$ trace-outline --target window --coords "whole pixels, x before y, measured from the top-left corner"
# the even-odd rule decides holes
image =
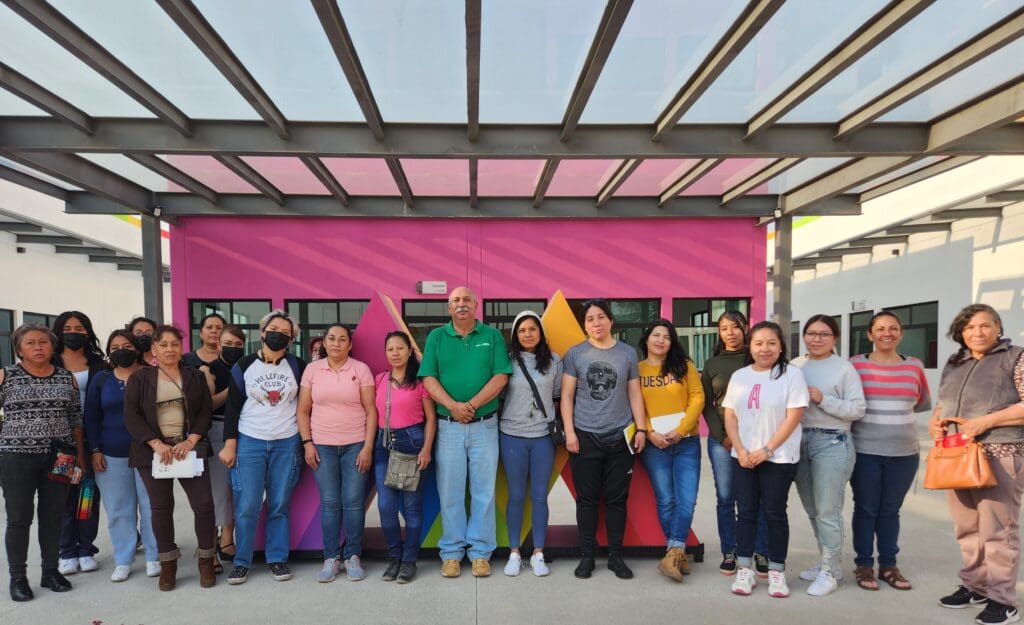
[[[451,320],[451,316],[448,310],[448,299],[434,299],[432,300],[402,300],[402,316],[415,342],[421,350],[425,349],[426,338],[433,329],[443,326]]]
[[[546,306],[546,300],[489,300],[484,302],[484,323],[494,326],[502,332],[507,345],[510,344],[512,324],[516,316],[523,311],[530,310],[542,314]]]
[[[848,355],[851,357],[856,355],[869,353],[874,349],[867,336],[870,320],[875,311],[870,310],[849,314],[849,325],[850,325],[848,342],[849,350]]]
[[[349,329],[354,331],[363,313],[369,304],[369,300],[309,300],[307,301],[286,301],[286,310],[299,324],[301,329],[300,336],[292,343],[291,351],[296,355],[308,361],[313,355],[309,353],[308,344],[312,337],[323,335],[326,328],[335,323],[345,324]]]
[[[801,326],[799,321],[792,321],[790,325],[790,343],[789,358],[792,359],[800,354],[801,346]]]
[[[725,311],[738,311],[749,319],[749,308],[750,300],[746,298],[714,299],[699,299],[682,298],[673,300],[673,321],[676,326],[681,342],[698,369],[703,369],[705,361],[709,358],[718,339],[717,320]]]
[[[10,341],[11,334],[14,328],[14,314],[12,310],[0,309],[0,366],[5,366],[13,364],[14,360],[13,351]]]
[[[913,356],[921,360],[927,368],[937,368],[937,350],[938,328],[937,324],[938,308],[938,301],[895,307],[891,307],[883,309],[898,315],[903,327],[903,337],[899,346],[899,352],[904,355]]]
[[[649,324],[660,317],[660,299],[609,299],[612,313],[615,318],[612,335],[617,339],[635,348],[640,355],[638,344],[643,332]],[[574,314],[582,325],[583,312],[582,305],[587,299],[572,299],[567,301]]]
[[[24,312],[22,316],[22,324],[30,324],[43,325],[49,328],[52,328],[53,324],[59,315],[54,315],[28,312]]]
[[[228,322],[239,326],[246,335],[246,353],[256,352],[260,347],[261,343],[258,326],[259,320],[271,311],[271,300],[238,300],[224,301],[202,300],[190,300],[190,344],[194,350],[201,345],[199,334],[201,320],[206,315],[216,313],[225,318]]]

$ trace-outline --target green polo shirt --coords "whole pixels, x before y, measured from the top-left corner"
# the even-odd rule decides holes
[[[503,335],[496,329],[477,321],[474,328],[464,337],[456,332],[452,322],[434,330],[428,335],[418,376],[436,378],[448,394],[457,402],[464,402],[473,398],[495,374],[511,374],[512,369]],[[497,411],[499,399],[495,398],[483,405],[476,407],[476,415],[481,417]],[[436,408],[439,414],[450,416],[450,411],[439,403]]]

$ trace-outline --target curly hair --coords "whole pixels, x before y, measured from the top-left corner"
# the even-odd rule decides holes
[[[947,364],[956,365],[964,361],[969,350],[963,338],[964,330],[973,317],[980,313],[988,313],[999,328],[999,336],[1002,336],[1003,324],[1000,316],[994,308],[985,304],[978,303],[966,306],[956,315],[951,324],[946,337],[955,342],[960,346],[959,350],[949,357]]]

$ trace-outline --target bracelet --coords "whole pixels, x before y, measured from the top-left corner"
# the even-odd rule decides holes
[[[642,433],[646,435],[649,433],[649,430],[645,429],[639,429],[639,427],[636,431],[636,434],[638,434]]]
[[[304,439],[302,440],[301,441],[302,446],[303,445],[314,442],[310,439]]]

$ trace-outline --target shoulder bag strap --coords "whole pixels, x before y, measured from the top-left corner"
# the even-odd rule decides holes
[[[391,409],[391,393],[392,379],[390,373],[385,374],[386,392],[385,411],[386,415],[385,422],[385,432],[386,446],[389,451],[393,448],[390,423]]]
[[[532,377],[527,369],[523,360],[520,354],[516,354],[516,360],[526,379],[532,391],[535,402],[543,414],[546,422],[548,420],[548,416],[539,392],[537,387]]]

